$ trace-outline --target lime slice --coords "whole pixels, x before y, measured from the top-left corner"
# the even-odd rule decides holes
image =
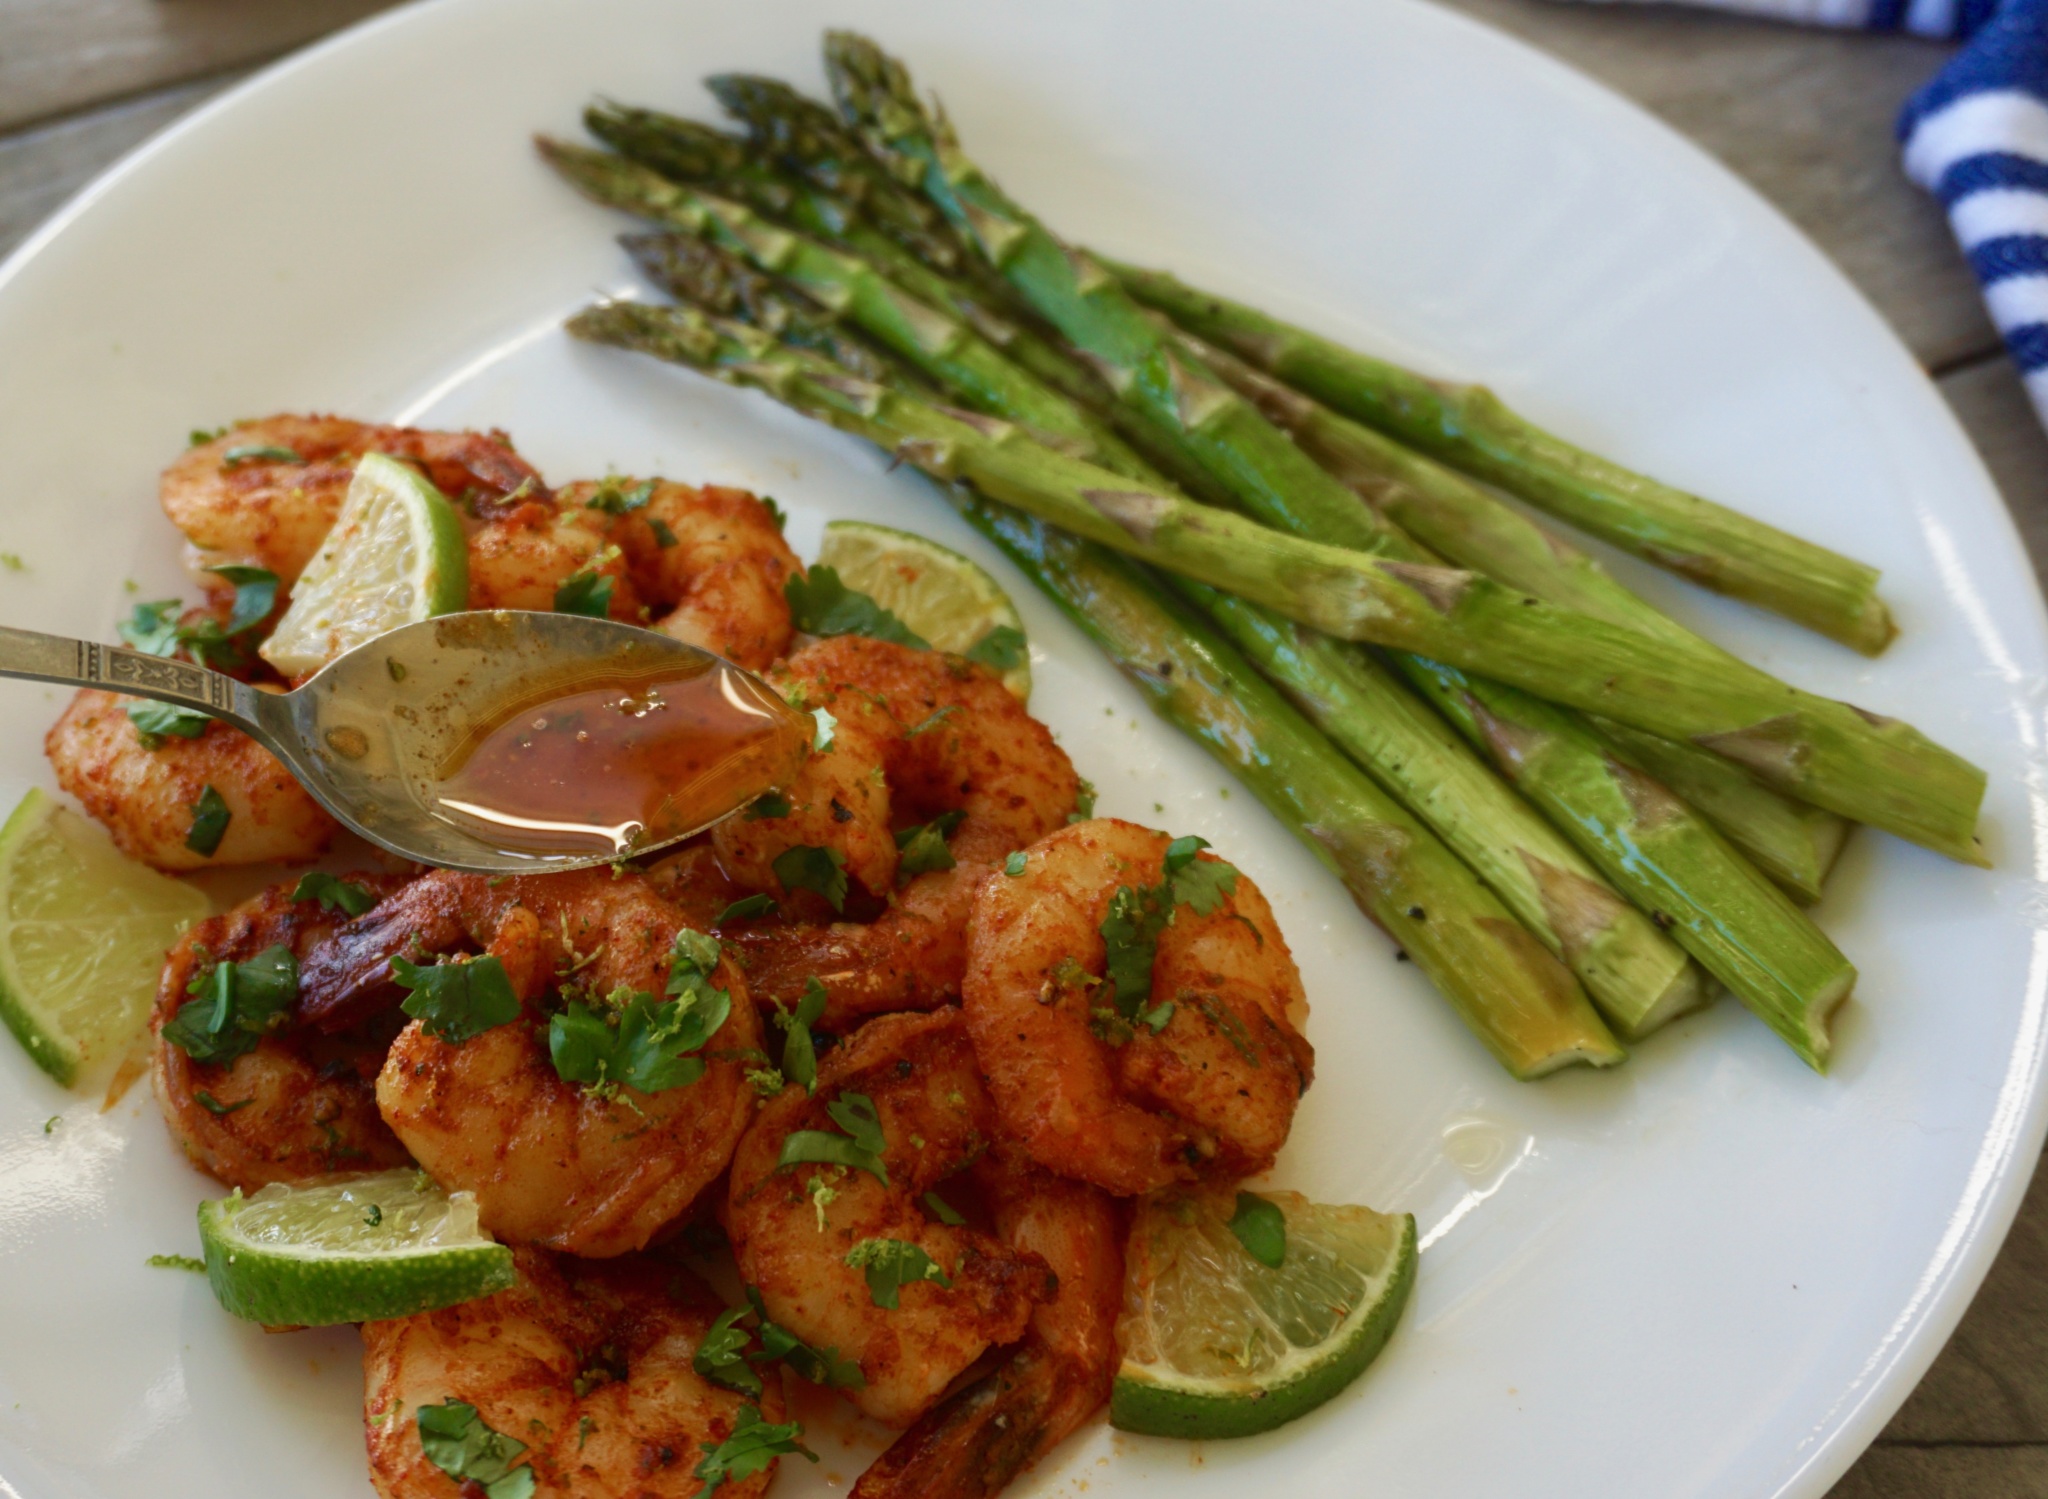
[[[428,617],[460,611],[467,606],[467,544],[459,517],[447,499],[417,470],[383,454],[369,453],[360,460],[336,522],[292,588],[291,603],[259,653],[288,678],[308,675],[349,649],[390,630]]]
[[[474,1193],[445,1194],[420,1171],[401,1170],[264,1186],[253,1194],[203,1202],[197,1212],[208,1278],[223,1308],[235,1315],[273,1326],[319,1326],[403,1317],[491,1294],[514,1283],[512,1252],[480,1231]]]
[[[1281,1426],[1329,1400],[1356,1379],[1384,1346],[1407,1300],[1418,1264],[1414,1219],[1353,1206],[1318,1205],[1294,1193],[1261,1193],[1285,1218],[1285,1253],[1277,1269],[1253,1259],[1230,1226],[1235,1195],[1211,1192],[1150,1199],[1140,1207],[1128,1247],[1125,1307],[1116,1329],[1123,1360],[1111,1396],[1111,1424],[1129,1431],[1199,1440],[1251,1435]]]
[[[59,1082],[69,1086],[89,1063],[123,1054],[145,1024],[167,949],[187,928],[209,912],[203,892],[124,858],[100,828],[37,790],[30,790],[0,829],[0,1017],[40,1067]]]
[[[855,521],[837,521],[827,524],[817,563],[834,569],[844,584],[875,599],[935,648],[981,660],[999,672],[1005,686],[1021,700],[1028,700],[1031,683],[1023,622],[1005,591],[982,567],[966,557],[922,537],[888,527]]]

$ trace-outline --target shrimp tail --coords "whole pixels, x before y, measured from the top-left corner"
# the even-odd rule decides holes
[[[1086,1371],[1034,1338],[1028,1338],[1000,1367],[938,1404],[893,1442],[857,1481],[850,1499],[925,1499],[942,1494],[951,1499],[991,1499],[1107,1403],[1114,1370]]]

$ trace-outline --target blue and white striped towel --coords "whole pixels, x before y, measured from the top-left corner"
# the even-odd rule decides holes
[[[1966,38],[1966,43],[1903,110],[1898,125],[1906,174],[1938,197],[1981,285],[1990,315],[2008,344],[2043,424],[2048,426],[2048,0],[1691,0],[1698,3],[1774,20],[1857,29],[1910,32],[1934,38]]]

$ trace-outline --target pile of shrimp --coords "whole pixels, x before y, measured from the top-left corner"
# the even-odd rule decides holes
[[[809,1456],[789,1415],[794,1379],[811,1380],[897,1435],[853,1487],[860,1499],[993,1495],[1099,1414],[1111,1393],[1132,1200],[1194,1182],[1228,1184],[1271,1166],[1313,1072],[1300,977],[1270,908],[1249,877],[1157,831],[1084,813],[1081,780],[1051,735],[988,669],[960,657],[856,636],[796,636],[782,584],[801,569],[768,505],[739,491],[617,478],[548,489],[502,434],[419,432],[318,417],[274,417],[192,447],[164,475],[163,504],[203,566],[262,566],[287,590],[333,521],[355,456],[374,449],[408,460],[464,505],[473,607],[551,607],[556,586],[582,568],[609,571],[613,612],[726,654],[832,725],[789,784],[689,843],[631,866],[495,879],[447,871],[358,872],[332,882],[280,883],[191,930],[168,955],[153,1016],[153,1087],[172,1136],[197,1167],[236,1189],[409,1165],[476,1201],[481,1225],[515,1252],[517,1283],[486,1298],[363,1328],[369,1471],[386,1499],[453,1499],[483,1486],[446,1469],[422,1441],[423,1411],[467,1408],[549,1495],[760,1494],[780,1454]],[[336,831],[264,752],[223,724],[192,738],[141,735],[118,698],[85,692],[48,736],[59,778],[134,856],[167,870],[316,858]],[[565,1014],[613,1014],[678,993],[715,1004],[685,1082],[570,1081],[550,1039]],[[191,1042],[193,995],[221,993],[224,964],[288,970],[291,999],[226,1053]],[[1163,907],[1146,993],[1132,1001],[1109,975],[1105,924],[1120,896],[1166,891],[1193,857],[1207,898]],[[435,962],[490,963],[503,977],[511,1018],[464,1030],[404,1003]],[[185,847],[191,805],[207,784],[230,802],[229,830],[210,854]],[[233,603],[221,589],[191,616],[224,621]],[[261,658],[243,648],[239,669],[263,684]]]

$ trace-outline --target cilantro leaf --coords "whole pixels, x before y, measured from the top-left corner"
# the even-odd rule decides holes
[[[1094,817],[1097,797],[1097,787],[1085,777],[1078,780],[1078,784],[1075,811],[1069,814],[1067,821],[1073,823],[1090,820]]]
[[[1007,855],[1003,868],[1006,875],[1010,877],[1019,877],[1025,873],[1028,863],[1027,854],[1022,850],[1014,850]]]
[[[724,909],[714,921],[715,926],[722,927],[734,922],[748,920],[774,913],[778,907],[776,900],[764,893],[757,893],[734,902]]]
[[[1023,664],[1028,654],[1026,636],[1013,626],[999,625],[993,627],[963,653],[965,658],[1000,672],[1009,671]]]
[[[340,911],[350,918],[360,916],[378,903],[378,898],[365,887],[327,873],[315,871],[302,875],[290,895],[293,901],[317,900],[323,909]]]
[[[828,1001],[827,991],[816,976],[807,977],[806,987],[792,1014],[775,1014],[775,1023],[785,1028],[786,1032],[780,1070],[785,1078],[804,1087],[807,1093],[816,1093],[816,1051],[811,1029],[823,1015]]]
[[[845,1133],[800,1129],[787,1136],[778,1159],[778,1168],[804,1163],[838,1165],[867,1171],[888,1186],[890,1180],[882,1154],[887,1147],[875,1105],[869,1096],[848,1091],[827,1105],[827,1114]]]
[[[730,991],[712,987],[710,976],[720,962],[720,944],[710,935],[686,928],[676,933],[664,1003],[643,992],[616,990],[599,1009],[574,1000],[549,1023],[549,1051],[558,1076],[597,1091],[624,1085],[647,1094],[693,1084],[705,1074],[706,1062],[696,1054],[724,1024],[732,1011]]]
[[[780,1455],[800,1454],[816,1464],[818,1457],[801,1443],[802,1423],[771,1424],[765,1421],[756,1405],[746,1404],[738,1411],[733,1432],[721,1443],[700,1443],[706,1455],[693,1472],[704,1484],[692,1499],[704,1499],[727,1481],[742,1481],[769,1468]]]
[[[776,500],[771,496],[762,496],[760,499],[778,530],[786,530],[787,515]]]
[[[940,1223],[949,1226],[961,1226],[965,1224],[966,1219],[933,1191],[927,1191],[923,1196],[922,1200],[925,1206]]]
[[[785,850],[772,861],[771,868],[786,892],[807,889],[819,894],[835,912],[842,912],[848,888],[844,857],[838,850],[808,845],[797,845]]]
[[[849,1267],[862,1269],[873,1305],[890,1310],[898,1309],[900,1287],[928,1279],[944,1289],[950,1289],[952,1282],[943,1270],[920,1246],[908,1241],[884,1238],[871,1238],[860,1241],[845,1255],[843,1263]]]
[[[192,1095],[195,1101],[210,1113],[216,1116],[225,1116],[251,1106],[255,1101],[252,1097],[225,1104],[214,1097],[207,1089],[197,1089]]]
[[[203,857],[210,857],[218,850],[232,818],[231,810],[214,787],[210,783],[203,788],[197,801],[190,805],[193,821],[185,842],[187,848]]]
[[[929,649],[929,644],[869,595],[846,587],[833,567],[819,565],[792,575],[785,583],[785,595],[797,630],[819,636],[862,635],[918,649]]]
[[[965,817],[965,810],[953,810],[927,823],[904,829],[894,834],[899,853],[898,878],[902,879],[926,872],[950,870],[957,865],[946,839]]]
[[[658,547],[662,549],[672,548],[678,544],[678,538],[670,526],[659,517],[649,516],[646,521],[654,535]]]
[[[758,820],[789,816],[793,806],[781,792],[771,791],[755,799],[747,808],[743,815],[743,820]]]
[[[1172,881],[1173,898],[1176,904],[1189,906],[1196,914],[1206,916],[1214,913],[1235,889],[1237,871],[1228,863],[1213,860],[1195,862],[1175,874]]]
[[[946,705],[935,710],[905,732],[905,739],[915,738],[934,728],[959,711],[958,705]]]
[[[1158,941],[1178,905],[1187,905],[1198,915],[1211,915],[1235,888],[1237,873],[1233,866],[1218,860],[1202,861],[1197,857],[1207,841],[1191,835],[1170,842],[1164,857],[1161,882],[1144,887],[1121,886],[1114,892],[1099,930],[1106,947],[1106,976],[1112,986],[1113,1015],[1123,1022],[1145,1024],[1156,1034],[1172,1018],[1172,1002],[1147,1008]]]
[[[225,426],[213,429],[190,429],[188,433],[188,447],[201,446],[225,436],[229,429]]]
[[[420,967],[397,955],[389,960],[394,982],[412,992],[400,1006],[406,1014],[421,1020],[425,1032],[452,1044],[459,1044],[519,1018],[521,1007],[499,958],[487,956]]]
[[[867,1381],[857,1362],[841,1357],[836,1347],[813,1347],[769,1318],[758,1290],[750,1285],[745,1290],[748,1301],[758,1319],[764,1359],[781,1361],[808,1382],[834,1388],[862,1388]]]
[[[1235,1209],[1228,1226],[1248,1254],[1259,1263],[1273,1269],[1281,1268],[1286,1254],[1286,1231],[1284,1215],[1276,1204],[1251,1192],[1239,1191],[1236,1197]]]
[[[226,636],[234,636],[262,622],[272,612],[280,584],[278,576],[268,569],[242,564],[226,564],[206,569],[235,586],[235,597],[229,620],[224,628]]]
[[[169,656],[176,650],[178,643],[177,617],[181,609],[181,601],[175,598],[135,604],[130,619],[117,625],[117,633],[130,648],[152,655]]]
[[[221,962],[193,980],[186,991],[198,997],[183,1004],[162,1030],[163,1039],[181,1048],[198,1063],[227,1064],[254,1049],[260,1039],[285,1024],[298,993],[297,961],[289,948],[276,944],[244,962]]]
[[[203,735],[212,717],[200,710],[175,704],[145,700],[132,700],[125,708],[145,749],[153,750],[160,747],[168,737],[195,739]]]
[[[738,1393],[759,1396],[763,1389],[762,1379],[746,1362],[746,1352],[752,1340],[747,1331],[734,1324],[751,1313],[751,1309],[743,1305],[729,1308],[720,1314],[699,1342],[692,1360],[693,1368],[699,1375]]]
[[[222,467],[232,469],[246,462],[262,461],[302,464],[307,461],[292,448],[276,445],[252,444],[230,447],[222,456]]]
[[[586,567],[572,574],[557,587],[553,605],[554,611],[600,618],[608,618],[615,585],[615,578]]]
[[[616,517],[646,507],[655,490],[657,483],[653,480],[645,481],[630,491],[623,490],[618,480],[608,477],[584,504],[586,508],[595,509]]]
[[[477,1484],[487,1499],[529,1499],[537,1487],[537,1476],[531,1466],[511,1466],[526,1449],[526,1444],[492,1429],[481,1420],[474,1405],[450,1399],[442,1404],[419,1407],[416,1418],[421,1446],[426,1457],[459,1485]]]

